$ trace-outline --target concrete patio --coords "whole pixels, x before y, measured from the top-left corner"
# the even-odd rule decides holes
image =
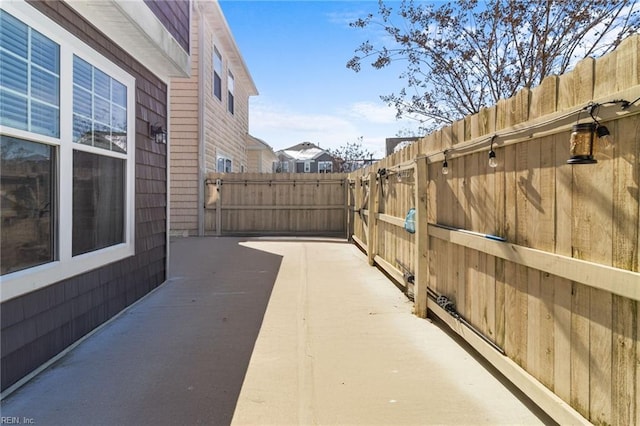
[[[40,425],[172,425],[176,424],[299,425],[330,424],[356,425],[385,424],[550,424],[554,423],[438,325],[412,315],[412,303],[378,270],[369,266],[366,257],[354,245],[338,240],[210,238],[185,238],[171,242],[171,276],[169,281],[108,323],[0,404],[4,424],[7,418]]]

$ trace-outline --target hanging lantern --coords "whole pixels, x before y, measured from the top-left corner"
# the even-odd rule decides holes
[[[598,162],[594,157],[594,138],[596,127],[596,123],[582,123],[573,126],[570,141],[570,159],[566,161],[569,164],[593,164]]]

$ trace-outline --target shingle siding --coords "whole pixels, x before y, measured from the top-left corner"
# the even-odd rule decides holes
[[[1,354],[1,389],[4,390],[117,313],[166,280],[166,225],[167,145],[153,143],[148,136],[148,124],[158,122],[167,125],[167,85],[129,55],[95,29],[64,2],[54,1],[33,1],[31,5],[133,76],[136,80],[135,193],[136,206],[135,219],[135,255],[2,303],[0,310],[2,343]]]
[[[178,43],[186,52],[190,52],[189,24],[190,0],[144,0],[145,4],[149,7],[162,23],[167,30],[171,33]]]

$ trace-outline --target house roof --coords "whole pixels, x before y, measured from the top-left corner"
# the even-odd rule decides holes
[[[325,150],[310,142],[303,142],[293,146],[277,152],[277,154],[282,154],[288,157],[293,160],[300,161],[307,161],[316,159],[324,154],[330,155],[332,154]]]
[[[247,134],[247,149],[265,149],[270,151],[273,152],[272,148],[268,143],[261,139],[253,136],[249,134]]]
[[[300,161],[312,160],[320,156],[326,152],[319,148],[308,148],[310,149],[305,149],[297,151],[295,150],[284,150],[284,153],[293,159]]]

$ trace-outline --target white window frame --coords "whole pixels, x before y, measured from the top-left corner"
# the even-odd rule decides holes
[[[224,154],[220,154],[216,156],[216,169],[218,173],[231,173],[233,170],[233,159],[230,157]],[[221,159],[225,162],[225,170],[219,170],[219,169],[218,165]],[[226,161],[229,161],[230,165],[230,170],[226,172]]]
[[[333,171],[333,162],[331,161],[318,161],[318,173],[332,173]],[[327,166],[329,167],[327,169],[326,165]]]
[[[227,78],[227,109],[230,114],[235,115],[235,78],[232,72],[228,69]]]
[[[311,171],[311,161],[304,161],[304,173],[310,173]]]
[[[212,96],[222,102],[223,95],[222,97],[223,90],[222,81],[223,67],[224,69],[222,55],[215,45],[213,45],[212,66]],[[216,94],[215,89],[216,88],[215,79],[216,73],[220,81],[220,94],[219,98]],[[220,67],[219,73],[216,66],[217,60],[218,58]]]
[[[57,232],[54,237],[54,260],[45,264],[0,276],[0,301],[5,301],[131,256],[135,254],[135,85],[135,78],[104,57],[25,2],[5,2],[1,5],[4,10],[58,44],[60,48],[60,137],[56,138],[2,126],[2,134],[8,136],[53,146],[57,148],[55,170],[54,191],[57,195],[55,216]],[[112,246],[72,257],[73,199],[73,149],[125,160],[125,195],[124,242]],[[63,95],[73,93],[73,54],[80,57],[118,81],[127,87],[127,153],[119,153],[73,142],[73,97]]]

